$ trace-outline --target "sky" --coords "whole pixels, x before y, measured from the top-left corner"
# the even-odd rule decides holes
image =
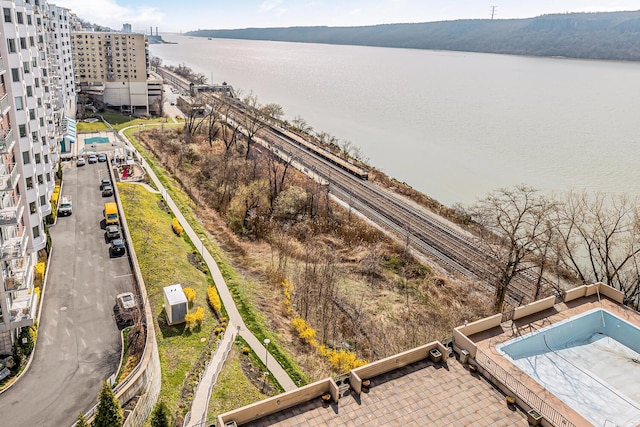
[[[469,0],[177,0],[49,0],[54,4],[69,8],[84,20],[120,30],[123,23],[130,23],[134,31],[148,33],[150,26],[158,27],[160,32],[183,32],[200,29],[229,29],[257,27],[321,26],[356,26],[392,23],[425,22],[462,19],[489,19],[494,5],[494,19],[528,18],[550,13],[640,10],[640,2],[636,0]]]

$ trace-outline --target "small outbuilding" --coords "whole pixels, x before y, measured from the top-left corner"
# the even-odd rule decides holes
[[[163,288],[164,296],[164,307],[167,319],[169,325],[172,325],[184,322],[188,306],[187,307],[188,302],[181,285],[179,284],[175,284]]]

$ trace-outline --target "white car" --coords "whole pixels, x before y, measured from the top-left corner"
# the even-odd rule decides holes
[[[77,167],[84,166],[85,164],[86,163],[84,158],[83,157],[79,157],[77,160]]]

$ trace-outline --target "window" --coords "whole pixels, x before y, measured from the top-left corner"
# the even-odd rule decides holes
[[[26,89],[26,93],[27,97],[32,97],[33,95],[33,90],[32,86],[27,86]]]
[[[41,162],[41,155],[39,153],[35,153],[34,155],[35,161],[36,164],[40,164]],[[41,178],[41,175],[40,176]]]
[[[35,239],[40,237],[40,230],[39,226],[35,226],[32,228],[33,238]]]
[[[29,39],[29,43],[30,47],[35,47],[35,40],[33,36],[30,36]]]
[[[34,202],[30,202],[29,205],[30,212],[31,214],[35,214],[37,211],[36,207],[36,203]]]
[[[27,23],[28,25],[32,25],[32,16],[29,14],[27,14]]]
[[[44,125],[44,118],[40,117],[39,119],[39,123],[41,127],[44,127],[45,123]]]
[[[46,204],[46,196],[42,195],[40,197],[40,206],[45,206]]]
[[[47,164],[49,163],[49,158],[48,154],[44,154],[44,163]],[[47,181],[49,181],[49,177],[48,175],[50,174],[47,174]]]
[[[37,176],[38,184],[40,185],[44,184],[44,178],[42,174],[41,174]]]
[[[32,67],[35,68],[38,66],[37,63],[37,57],[33,57],[32,60]]]
[[[25,137],[27,136],[26,125],[22,124],[20,125],[19,126],[19,131],[20,137]],[[25,162],[25,164],[28,163],[30,162]]]
[[[33,143],[37,143],[38,141],[38,133],[36,132],[32,132],[32,139]]]
[[[23,49],[27,49],[27,45],[26,38],[24,37],[20,37],[19,40],[20,44],[20,48]]]
[[[10,37],[7,41],[8,49],[9,53],[15,53],[17,52],[16,49],[15,39],[11,38]]]
[[[46,176],[47,182],[51,182],[51,177],[50,173],[47,173]]]
[[[29,116],[30,120],[34,120],[36,119],[35,114],[35,109],[29,109]]]
[[[33,178],[31,177],[27,177],[26,180],[26,186],[28,190],[33,189]]]
[[[31,73],[30,72],[29,61],[23,61],[23,70],[25,74]]]
[[[19,82],[20,80],[20,72],[19,68],[13,68],[11,69],[12,81],[15,82]]]
[[[34,84],[36,88],[40,86],[40,82],[39,78],[35,78],[34,80]]]
[[[24,16],[22,12],[16,12],[16,20],[18,24],[24,24]]]
[[[42,102],[41,98],[37,98],[37,105],[38,107],[42,107]]]
[[[20,111],[24,109],[23,100],[21,96],[15,97],[15,103],[16,111]]]
[[[11,21],[12,23],[11,14],[11,9],[9,8],[3,8],[4,22],[10,23]]]

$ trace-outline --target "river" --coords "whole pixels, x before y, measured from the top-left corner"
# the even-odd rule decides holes
[[[359,147],[371,165],[448,205],[456,203],[468,204],[496,189],[524,183],[548,193],[564,192],[571,189],[640,195],[640,63],[594,61],[437,51],[242,40],[194,38],[173,34],[163,34],[164,39],[178,44],[150,45],[151,54],[171,65],[184,64],[218,83],[225,81],[246,94],[253,90],[261,103],[277,103],[283,107],[289,120],[299,114],[317,131],[326,131]]]

